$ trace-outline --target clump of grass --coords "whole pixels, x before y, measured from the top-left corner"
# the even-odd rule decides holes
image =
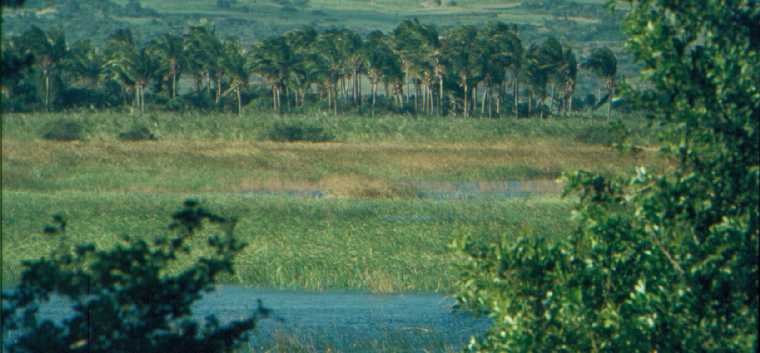
[[[85,130],[82,124],[78,122],[63,119],[59,119],[51,122],[44,127],[42,135],[42,139],[57,141],[68,141],[83,140],[85,136]]]
[[[263,138],[268,140],[280,142],[294,142],[298,141],[313,142],[326,142],[335,140],[335,136],[327,132],[321,127],[305,125],[300,125],[280,123],[276,123],[268,130],[264,134]]]
[[[144,125],[133,126],[130,130],[120,133],[118,136],[120,140],[125,141],[137,141],[156,140],[159,138]]]

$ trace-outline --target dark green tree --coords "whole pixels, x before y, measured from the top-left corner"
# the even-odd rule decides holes
[[[612,100],[615,93],[615,89],[617,84],[616,80],[617,70],[617,60],[615,54],[608,48],[604,47],[602,48],[597,48],[592,51],[590,57],[585,60],[581,65],[581,67],[590,71],[593,73],[603,81],[608,91],[608,120],[611,116],[612,106]]]
[[[173,215],[169,233],[149,242],[143,237],[124,237],[124,242],[110,249],[97,249],[94,244],[69,245],[71,239],[66,239],[66,221],[60,214],[54,217],[55,224],[45,227],[45,233],[59,241],[57,251],[49,256],[27,262],[19,284],[14,290],[3,294],[3,330],[12,330],[16,339],[2,343],[9,352],[85,352],[89,353],[140,352],[182,353],[187,352],[231,352],[243,342],[256,323],[267,311],[261,307],[247,318],[223,325],[212,315],[203,323],[191,318],[191,305],[213,289],[220,276],[233,273],[233,260],[245,245],[234,236],[235,220],[217,215],[189,200]],[[72,315],[59,322],[39,318],[37,311],[53,294],[71,302]],[[221,234],[202,236],[205,225],[213,225]],[[184,257],[196,257],[188,264],[182,261]]]
[[[627,96],[651,111],[652,122],[663,132],[662,151],[674,161],[674,168],[653,174],[642,168],[628,178],[606,177],[587,172],[570,173],[568,189],[580,197],[576,209],[577,229],[567,238],[529,233],[505,236],[496,244],[464,239],[456,244],[469,255],[461,285],[460,301],[465,305],[490,313],[494,323],[488,334],[470,347],[476,352],[508,351],[513,352],[756,352],[758,348],[758,245],[760,241],[760,92],[757,83],[760,78],[760,6],[753,0],[640,0],[631,2],[626,24],[629,48],[643,67],[642,74],[648,85],[644,91],[628,91]]]

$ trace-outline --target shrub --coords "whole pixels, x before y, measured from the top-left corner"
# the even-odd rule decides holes
[[[127,141],[135,141],[156,140],[158,139],[156,135],[149,130],[146,126],[142,125],[138,125],[133,127],[129,130],[121,133],[118,136],[120,140]]]
[[[59,119],[47,124],[43,130],[42,138],[47,140],[62,141],[71,141],[84,139],[85,135],[85,130],[81,123],[62,119]]]
[[[568,175],[567,189],[579,197],[573,214],[577,229],[568,237],[524,233],[508,234],[492,245],[474,238],[455,243],[466,255],[459,299],[465,306],[487,312],[494,321],[489,333],[471,343],[469,352],[703,352],[758,352],[758,245],[760,237],[760,102],[756,80],[760,75],[760,13],[751,1],[667,0],[631,0],[627,24],[631,52],[643,65],[645,84],[635,92],[629,87],[626,96],[649,112],[663,135],[661,151],[673,161],[671,168],[652,173],[641,167],[627,177],[608,177],[580,171]]]
[[[292,124],[277,123],[272,127],[266,131],[263,137],[268,140],[284,142],[285,141],[297,141],[320,142],[333,141],[335,136],[324,131],[321,127],[292,125]]]
[[[81,244],[71,249],[66,238],[66,221],[62,215],[54,216],[54,224],[44,227],[44,233],[59,240],[57,250],[48,258],[25,262],[21,282],[12,292],[3,292],[2,315],[3,330],[13,330],[15,338],[2,343],[12,352],[141,352],[145,353],[198,352],[231,352],[245,340],[259,318],[269,313],[261,307],[247,318],[222,325],[214,316],[207,317],[204,325],[192,318],[191,306],[206,292],[210,292],[221,275],[233,273],[233,259],[246,246],[233,235],[235,220],[219,216],[199,206],[197,202],[188,199],[180,210],[173,215],[169,235],[160,236],[150,243],[142,237],[124,237],[124,242],[110,249],[97,249],[94,244]],[[53,294],[71,302],[71,316],[60,323],[38,318],[37,308],[50,299]],[[209,235],[203,243],[198,237],[204,225],[216,225],[223,235]],[[187,257],[196,257],[194,261],[185,261]]]

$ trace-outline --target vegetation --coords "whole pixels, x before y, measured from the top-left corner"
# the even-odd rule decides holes
[[[258,314],[267,314],[261,306],[256,314],[247,318],[222,325],[212,316],[202,325],[190,318],[191,306],[203,293],[211,291],[220,274],[234,274],[233,259],[245,247],[233,234],[235,221],[214,214],[201,207],[194,201],[186,201],[183,209],[175,213],[170,228],[175,234],[156,238],[153,242],[127,236],[110,249],[98,249],[93,242],[83,242],[74,246],[66,240],[66,220],[61,214],[54,217],[54,225],[45,226],[45,237],[58,238],[58,247],[52,255],[36,260],[26,261],[19,285],[12,291],[3,293],[3,334],[8,330],[15,330],[18,338],[12,346],[2,346],[12,352],[125,352],[137,350],[141,352],[184,352],[190,350],[209,352],[229,352],[240,345],[255,326]],[[54,293],[73,303],[73,316],[61,323],[39,319],[35,316],[40,304],[47,302]],[[221,225],[225,235],[210,235],[203,246],[197,237],[205,221]],[[166,274],[168,267],[197,252],[200,247],[206,250],[197,260],[184,266],[175,274]]]
[[[254,190],[286,191],[317,190],[329,196],[367,198],[414,198],[429,185],[465,182],[505,182],[509,180],[541,179],[550,181],[559,177],[563,171],[582,168],[609,174],[633,173],[635,165],[645,165],[656,170],[669,164],[647,147],[654,137],[642,120],[626,119],[626,124],[614,129],[602,120],[579,118],[546,121],[436,118],[414,118],[394,116],[358,117],[276,116],[253,116],[240,119],[233,115],[194,115],[162,114],[131,118],[112,113],[69,114],[69,119],[87,127],[87,142],[68,144],[40,141],[36,131],[42,131],[47,122],[57,120],[57,114],[7,115],[3,117],[3,191],[138,191],[190,193],[197,192],[242,192]],[[277,124],[294,127],[319,128],[336,139],[333,143],[289,144],[261,141]],[[123,143],[116,136],[136,126],[149,127],[161,140],[138,143]],[[623,127],[634,132],[630,140],[644,148],[638,155],[622,155],[604,145],[622,140]]]
[[[755,1],[727,0],[691,1],[630,1],[631,11],[627,21],[630,48],[643,65],[647,87],[629,94],[653,112],[652,117],[669,134],[662,149],[678,161],[674,169],[652,173],[642,168],[628,178],[608,178],[588,172],[569,174],[569,189],[581,198],[575,207],[577,228],[569,238],[546,238],[545,233],[522,232],[488,243],[466,238],[456,244],[469,256],[460,285],[460,302],[490,315],[495,323],[487,336],[472,345],[472,351],[651,352],[756,352],[758,348],[758,269],[760,162],[760,93],[756,82],[760,74],[760,9]]]
[[[323,110],[338,113],[374,114],[378,111],[433,115],[490,116],[548,114],[560,115],[583,109],[583,100],[575,98],[578,80],[576,55],[571,47],[554,37],[530,45],[524,44],[517,26],[494,22],[484,27],[462,26],[443,29],[415,20],[404,20],[389,34],[374,30],[365,37],[351,30],[334,28],[318,31],[312,27],[305,27],[260,41],[250,48],[245,48],[237,37],[220,39],[212,25],[193,25],[180,35],[165,33],[142,45],[129,29],[120,29],[111,34],[101,49],[87,41],[67,42],[64,32],[57,30],[45,31],[35,26],[8,40],[3,49],[4,61],[12,62],[31,56],[33,63],[17,74],[3,79],[3,109],[7,111],[46,110],[93,106],[128,107],[142,114],[148,105],[165,110],[187,109],[233,111],[241,115],[246,105],[270,99],[270,110],[278,113]],[[616,59],[611,49],[602,48],[594,51],[584,64],[603,79],[609,91],[605,101],[612,99],[617,80]],[[193,82],[188,93],[180,94],[183,77]]]
[[[52,121],[45,126],[44,131],[41,137],[46,140],[67,141],[82,140],[84,137],[84,126],[78,122],[60,119]]]
[[[64,244],[69,247],[92,242],[105,251],[120,246],[122,234],[145,234],[140,239],[150,243],[178,202],[193,195],[222,213],[239,219],[235,232],[237,239],[249,244],[235,259],[235,275],[220,275],[219,282],[271,288],[285,288],[315,290],[348,289],[382,293],[403,292],[428,292],[451,293],[457,273],[455,265],[461,258],[448,249],[448,244],[462,234],[486,237],[500,229],[533,229],[537,232],[558,235],[571,228],[568,203],[552,196],[508,199],[420,199],[398,200],[315,197],[307,193],[237,192],[218,193],[176,192],[60,191],[56,192],[14,191],[4,188],[2,204],[3,248],[3,286],[18,284],[22,277],[22,262],[53,254],[58,244],[40,231],[45,224],[38,217],[63,211],[68,222]],[[189,243],[197,256],[212,256],[204,244],[204,238],[193,238]],[[181,258],[166,270],[166,274],[179,275],[192,258]]]

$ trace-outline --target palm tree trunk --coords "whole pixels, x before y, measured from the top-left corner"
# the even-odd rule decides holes
[[[469,99],[468,92],[468,87],[466,83],[464,85],[464,97],[463,102],[464,104],[463,109],[464,117],[467,118],[468,116],[468,104],[467,104]]]
[[[488,93],[488,85],[486,84],[484,88],[484,92],[481,101],[481,115],[484,115],[485,113],[485,109]]]
[[[615,89],[614,84],[614,83],[611,79],[609,84],[610,90],[608,102],[608,113],[607,120],[609,121],[611,118],[612,105],[612,101],[614,94]]]
[[[513,106],[514,113],[516,117],[519,117],[519,83],[517,79],[516,78],[513,84],[513,88],[514,108]]]
[[[241,94],[241,90],[239,85],[238,85],[235,90],[236,90],[237,101],[238,105],[238,116],[242,116],[242,111]]]
[[[176,73],[176,69],[174,69],[172,73],[172,99],[176,98],[176,89],[177,91],[176,78],[177,74]]]
[[[443,77],[441,76],[439,76],[439,114],[442,115],[443,115],[443,98],[444,94],[443,89]]]
[[[477,84],[473,87],[472,91],[472,95],[471,99],[472,99],[471,103],[472,107],[472,111],[473,113],[477,113],[478,91],[478,86]]]
[[[219,75],[216,80],[216,90],[215,103],[218,105],[221,99],[222,89],[222,82],[221,75]]]
[[[49,74],[46,69],[45,74],[45,102],[44,102],[46,110],[49,110],[50,96],[50,78]]]
[[[372,108],[371,113],[372,111],[372,116],[374,116],[374,113],[376,102],[377,86],[377,82],[375,80],[372,84]]]

